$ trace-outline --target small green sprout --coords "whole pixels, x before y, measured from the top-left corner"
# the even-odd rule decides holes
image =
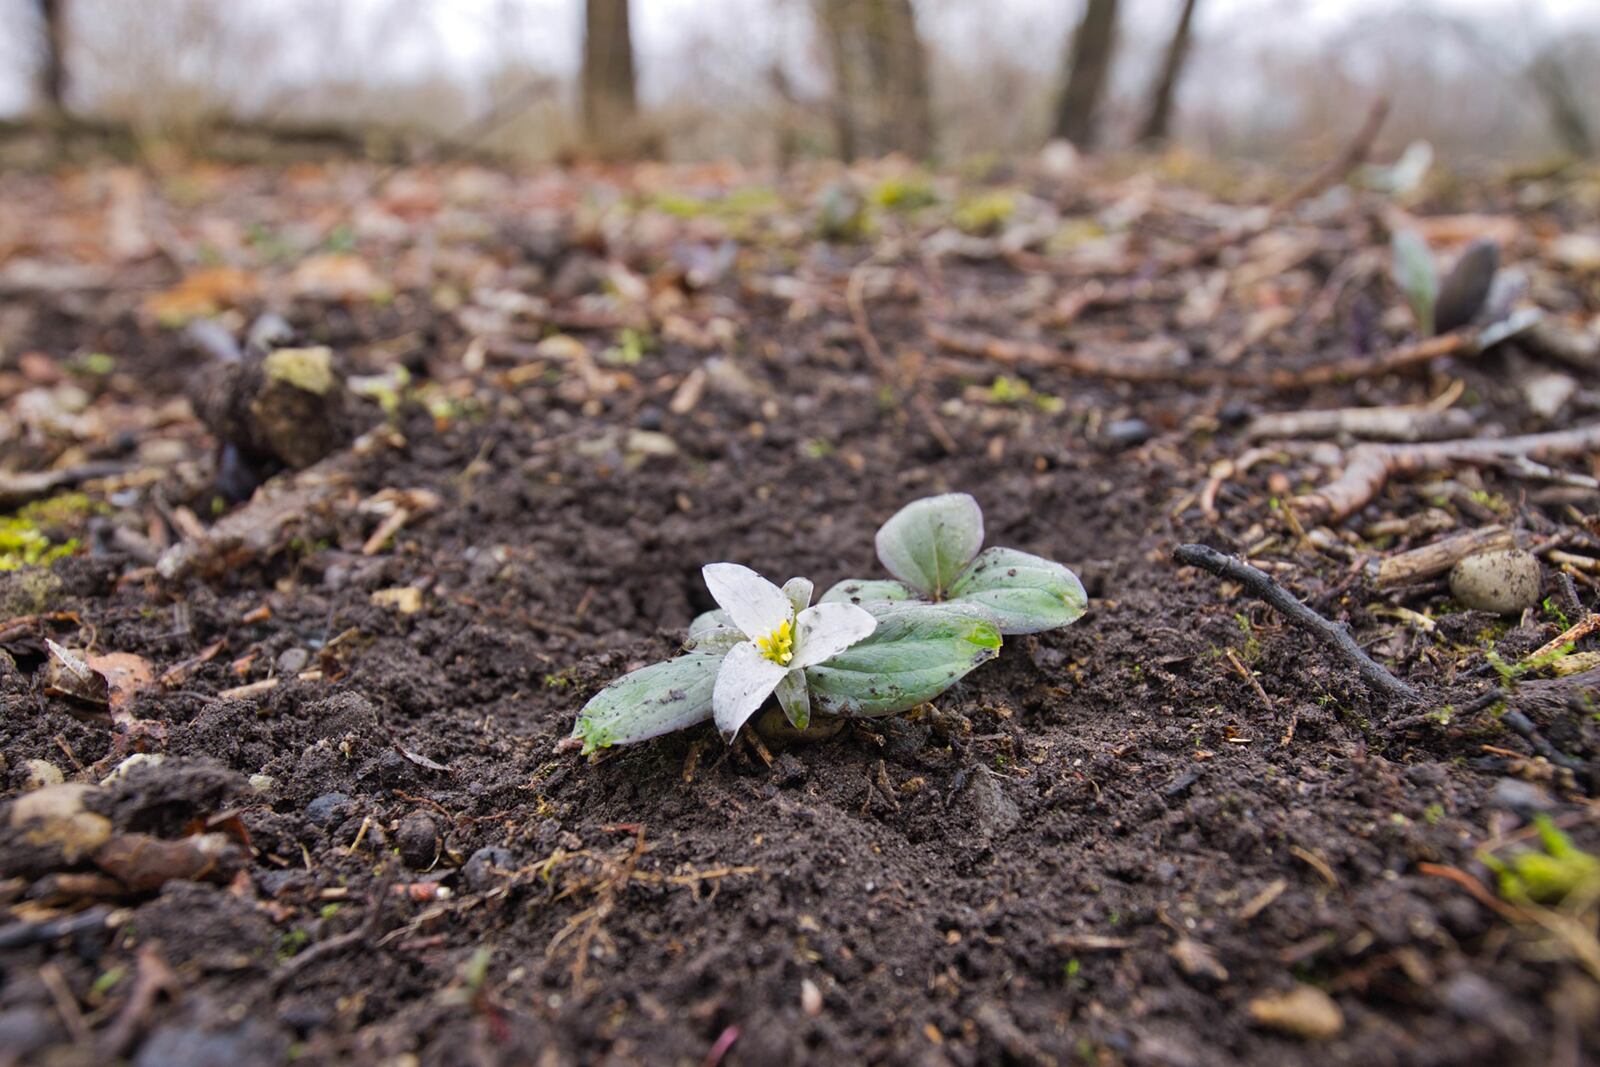
[[[999,652],[1003,635],[1036,633],[1068,625],[1083,614],[1087,600],[1077,576],[1058,563],[1009,548],[982,549],[983,519],[976,500],[964,493],[914,501],[890,518],[876,534],[877,555],[896,580],[847,580],[837,584],[812,605],[813,582],[795,577],[780,587],[739,563],[712,563],[701,572],[719,608],[697,617],[690,626],[685,654],[635,670],[602,689],[581,709],[571,737],[585,754],[613,745],[630,744],[713,719],[728,741],[774,695],[792,726],[805,730],[815,709],[829,716],[881,717],[906,711],[933,699]]]
[[[1584,906],[1600,899],[1600,858],[1579,849],[1547,816],[1537,815],[1534,821],[1543,851],[1521,850],[1502,860],[1485,852],[1481,858],[1498,876],[1501,895],[1511,902],[1521,904],[1557,905],[1577,902]]]

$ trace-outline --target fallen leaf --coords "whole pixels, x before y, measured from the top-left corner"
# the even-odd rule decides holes
[[[66,648],[47,638],[45,642],[50,655],[46,667],[45,692],[50,695],[61,696],[103,706],[109,702],[110,688],[106,678],[92,668],[81,653]]]
[[[136,654],[121,652],[84,657],[88,667],[101,676],[108,687],[108,702],[113,713],[124,711],[136,693],[150,686],[154,679],[153,669],[148,661]]]
[[[1285,993],[1270,994],[1253,999],[1248,1006],[1252,1019],[1260,1025],[1308,1040],[1326,1040],[1337,1036],[1343,1029],[1344,1017],[1336,1002],[1326,993],[1315,987],[1302,984]]]

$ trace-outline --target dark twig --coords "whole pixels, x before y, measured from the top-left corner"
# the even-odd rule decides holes
[[[1523,712],[1513,709],[1509,709],[1500,716],[1500,721],[1527,741],[1536,753],[1551,763],[1571,771],[1582,780],[1588,781],[1588,769],[1584,763],[1555,747]]]
[[[1253,566],[1204,545],[1191,543],[1180,545],[1174,552],[1174,558],[1184,564],[1199,567],[1213,574],[1239,583],[1249,592],[1328,646],[1355,669],[1368,686],[1389,696],[1409,702],[1419,699],[1417,692],[1367,655],[1344,627],[1321,616],[1285,590],[1266,574]]]
[[[357,928],[316,943],[283,963],[271,975],[271,984],[275,989],[281,987],[311,964],[360,943],[371,941],[376,936],[396,879],[392,874],[383,879],[376,888],[365,919]]]

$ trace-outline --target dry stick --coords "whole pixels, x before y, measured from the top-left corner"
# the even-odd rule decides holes
[[[925,330],[932,343],[945,350],[1009,365],[1034,365],[1062,370],[1082,376],[1137,383],[1171,383],[1194,387],[1227,386],[1241,388],[1265,387],[1277,391],[1289,391],[1376,377],[1412,368],[1444,356],[1475,351],[1472,336],[1455,332],[1408,344],[1376,357],[1359,357],[1303,368],[1272,368],[1265,372],[1215,368],[1132,363],[1103,354],[1067,351],[1044,343],[1012,341],[932,323]]]
[[[1570,430],[1500,439],[1471,439],[1403,445],[1360,445],[1349,452],[1343,474],[1316,492],[1296,498],[1293,503],[1301,509],[1332,521],[1339,521],[1369,503],[1392,475],[1417,473],[1464,464],[1488,464],[1520,456],[1542,459],[1600,450],[1600,424]]]
[[[1388,696],[1411,702],[1418,698],[1417,692],[1367,655],[1344,627],[1321,616],[1284,589],[1265,573],[1250,565],[1204,545],[1191,543],[1180,545],[1174,552],[1174,558],[1184,564],[1199,567],[1213,574],[1236,582],[1298,626],[1328,646],[1355,669],[1368,686]]]

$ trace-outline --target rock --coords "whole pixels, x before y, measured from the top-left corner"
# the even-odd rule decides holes
[[[1169,952],[1181,971],[1189,977],[1218,983],[1227,982],[1229,974],[1208,946],[1188,937],[1181,937],[1170,947]]]
[[[350,816],[354,807],[350,797],[342,793],[334,792],[315,797],[305,808],[305,815],[308,821],[319,828],[330,829]]]
[[[1124,448],[1136,446],[1145,443],[1153,434],[1153,430],[1144,420],[1136,418],[1113,420],[1105,428],[1105,438],[1113,447]]]
[[[499,884],[505,877],[499,871],[510,872],[517,867],[515,854],[508,849],[498,846],[485,846],[473,852],[462,869],[463,882],[470,891],[483,892]]]
[[[41,1005],[23,1005],[0,1011],[0,1048],[5,1050],[9,1057],[17,1057],[13,1062],[26,1062],[37,1052],[62,1039],[63,1034],[52,1011]]]
[[[120,834],[108,841],[93,854],[95,864],[134,891],[145,892],[155,890],[172,881],[208,881],[225,885],[245,863],[244,853],[226,834],[213,832],[188,836],[175,840],[165,840],[141,833]]]
[[[1553,420],[1561,413],[1581,386],[1577,379],[1564,373],[1553,371],[1534,372],[1524,380],[1522,387],[1523,398],[1530,411],[1546,420]]]
[[[790,752],[784,752],[776,757],[771,770],[771,781],[778,786],[793,786],[801,783],[809,776],[809,767]]]
[[[375,591],[370,596],[371,603],[376,606],[392,608],[403,615],[412,615],[418,613],[423,608],[423,596],[420,589],[413,587],[397,587]]]
[[[305,648],[293,647],[283,651],[277,658],[276,663],[277,672],[281,676],[288,676],[297,674],[305,668],[310,658],[309,652]]]
[[[1538,603],[1542,585],[1542,574],[1539,562],[1531,553],[1516,548],[1480,553],[1460,560],[1450,572],[1449,583],[1452,595],[1467,608],[1505,615],[1514,615]]]
[[[1471,243],[1442,282],[1435,307],[1435,327],[1437,332],[1443,333],[1469,324],[1478,314],[1490,292],[1498,266],[1498,243],[1490,238],[1481,238]]]
[[[1253,1020],[1261,1026],[1312,1041],[1327,1040],[1337,1036],[1343,1029],[1344,1017],[1336,1002],[1326,993],[1315,987],[1303,984],[1288,992],[1269,994],[1253,999],[1249,1004],[1249,1012]]]
[[[1489,799],[1490,805],[1513,812],[1526,818],[1539,813],[1547,813],[1555,809],[1556,803],[1547,791],[1535,784],[1511,778],[1501,778],[1492,789]]]
[[[397,843],[402,860],[411,868],[421,870],[429,869],[437,862],[442,846],[441,836],[436,822],[430,814],[418,811],[406,816],[400,823],[396,832]]]
[[[50,785],[21,795],[12,803],[9,825],[23,831],[23,841],[68,864],[75,863],[94,852],[111,837],[112,825],[107,817],[85,809],[85,800],[98,791],[94,787],[80,783]]]
[[[65,779],[61,769],[49,761],[41,759],[27,759],[23,764],[26,774],[23,788],[30,791],[42,789],[49,786],[62,784]]]
[[[1021,816],[1016,804],[1005,794],[998,779],[983,766],[976,766],[969,771],[967,781],[958,795],[958,823],[965,828],[961,835],[962,843],[977,849],[989,847],[995,839],[1015,827]]]
[[[270,793],[275,790],[277,783],[273,776],[262,773],[258,773],[250,776],[247,783],[254,792],[265,794]]]
[[[113,783],[123,778],[131,771],[140,766],[157,766],[164,762],[167,757],[158,753],[135,753],[122,760],[113,770],[102,779],[102,784],[108,784]]]
[[[159,1027],[144,1041],[133,1061],[134,1067],[264,1067],[282,1063],[288,1051],[288,1040],[282,1032],[259,1022],[249,1021],[231,1029],[214,1031],[172,1024]]]

